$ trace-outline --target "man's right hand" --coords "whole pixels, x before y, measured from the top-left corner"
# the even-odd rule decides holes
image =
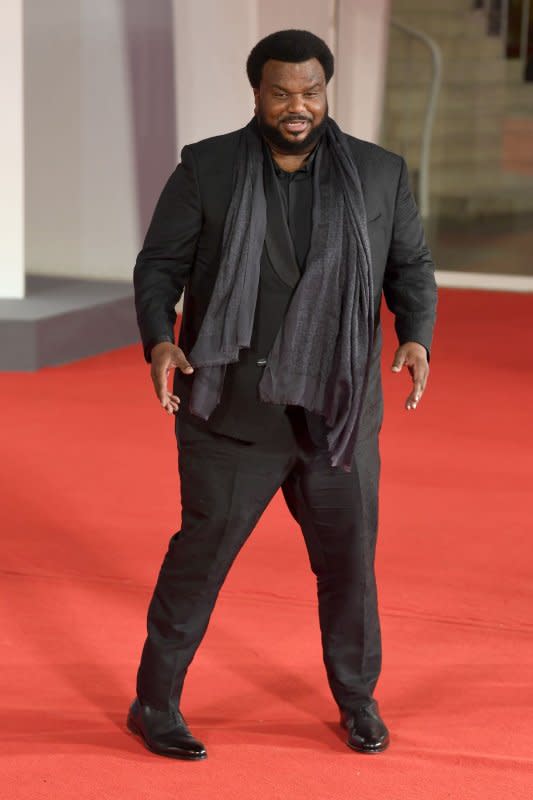
[[[191,374],[194,368],[190,365],[181,349],[175,345],[169,342],[162,342],[157,344],[152,348],[150,353],[151,361],[151,376],[155,391],[162,407],[169,414],[177,413],[180,401],[179,397],[173,394],[168,391],[168,378],[171,369],[178,368],[185,374]]]

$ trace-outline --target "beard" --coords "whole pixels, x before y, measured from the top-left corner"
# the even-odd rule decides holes
[[[286,138],[279,129],[266,123],[260,111],[258,110],[256,117],[259,130],[262,136],[279,152],[284,155],[299,155],[309,152],[316,144],[323,135],[326,129],[328,122],[328,112],[327,107],[324,116],[320,123],[311,129],[305,139],[296,141],[292,141]],[[300,115],[287,115],[283,121],[292,120],[296,121],[309,118]]]

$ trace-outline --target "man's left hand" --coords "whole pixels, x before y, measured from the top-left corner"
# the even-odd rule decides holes
[[[400,346],[396,352],[392,366],[392,372],[399,373],[405,365],[408,369],[413,382],[413,388],[406,401],[405,406],[406,410],[416,409],[424,391],[427,383],[429,372],[429,367],[426,348],[421,344],[414,342],[407,342]]]

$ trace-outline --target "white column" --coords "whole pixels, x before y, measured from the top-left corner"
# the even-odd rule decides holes
[[[133,265],[161,187],[177,162],[174,121],[175,113],[171,0],[50,0],[42,2],[31,1],[25,5],[26,187],[26,263],[28,272],[73,277],[123,280],[130,283]]]
[[[110,276],[131,279],[132,267],[142,239],[137,210],[138,198],[135,151],[135,123],[134,106],[135,96],[128,55],[128,34],[131,30],[126,16],[128,3],[118,3],[114,0],[81,0],[81,37],[79,58],[80,126],[79,184],[80,198],[80,240],[79,273],[104,279]],[[145,142],[145,160],[150,158],[150,140]],[[156,97],[159,89],[155,84],[151,89]],[[135,2],[129,5],[136,11],[140,3]],[[163,129],[160,136],[163,142],[167,133]],[[154,5],[154,16],[157,20],[157,1]],[[151,32],[147,26],[145,34],[148,39]]]
[[[245,73],[245,61],[250,50],[259,39],[274,31],[293,27],[307,29],[324,39],[334,50],[336,58],[336,74],[329,88],[330,111],[345,130],[362,138],[378,141],[380,131],[387,50],[390,0],[294,0],[290,4],[285,0],[228,0],[223,4],[215,0],[174,0],[174,17],[176,64],[177,126],[179,146],[210,136],[236,129],[251,117],[253,105],[251,92]]]
[[[351,134],[363,139],[375,142],[379,142],[382,113],[390,14],[390,0],[360,0],[356,3],[351,0],[338,0],[337,4],[336,93],[336,119],[342,129]]]
[[[2,122],[0,126],[0,239],[0,298],[22,298],[24,294],[24,129],[23,109],[24,105],[23,84],[23,41],[22,0],[3,0],[0,9],[0,107],[2,111]]]
[[[253,117],[253,95],[246,76],[245,65],[248,54],[257,40],[257,4],[248,0],[226,0],[222,3],[218,0],[174,0],[174,29],[177,109],[177,135],[179,147],[206,137],[224,133],[240,128]]]

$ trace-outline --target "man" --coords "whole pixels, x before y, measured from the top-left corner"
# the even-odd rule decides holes
[[[342,133],[328,114],[326,86],[333,73],[333,56],[324,42],[309,32],[291,30],[274,33],[257,43],[246,66],[255,97],[255,118],[243,129],[184,147],[181,162],[163,190],[134,272],[138,320],[155,390],[163,409],[176,416],[182,501],[182,529],[171,538],[148,612],[148,633],[138,673],[137,696],[129,712],[128,726],[154,752],[175,758],[202,759],[206,749],[190,732],[178,708],[185,675],[205,632],[216,598],[231,564],[273,495],[281,487],[290,511],[302,529],[317,584],[322,643],[327,676],[351,748],[367,754],[385,750],[390,739],[373,694],[382,663],[374,565],[379,467],[378,436],[382,421],[380,304],[382,292],[395,317],[399,344],[392,370],[408,369],[414,382],[405,407],[415,410],[425,389],[436,302],[433,268],[402,158]],[[185,288],[184,309],[178,347],[174,343],[175,305]],[[173,391],[167,388],[168,373],[175,368]]]

